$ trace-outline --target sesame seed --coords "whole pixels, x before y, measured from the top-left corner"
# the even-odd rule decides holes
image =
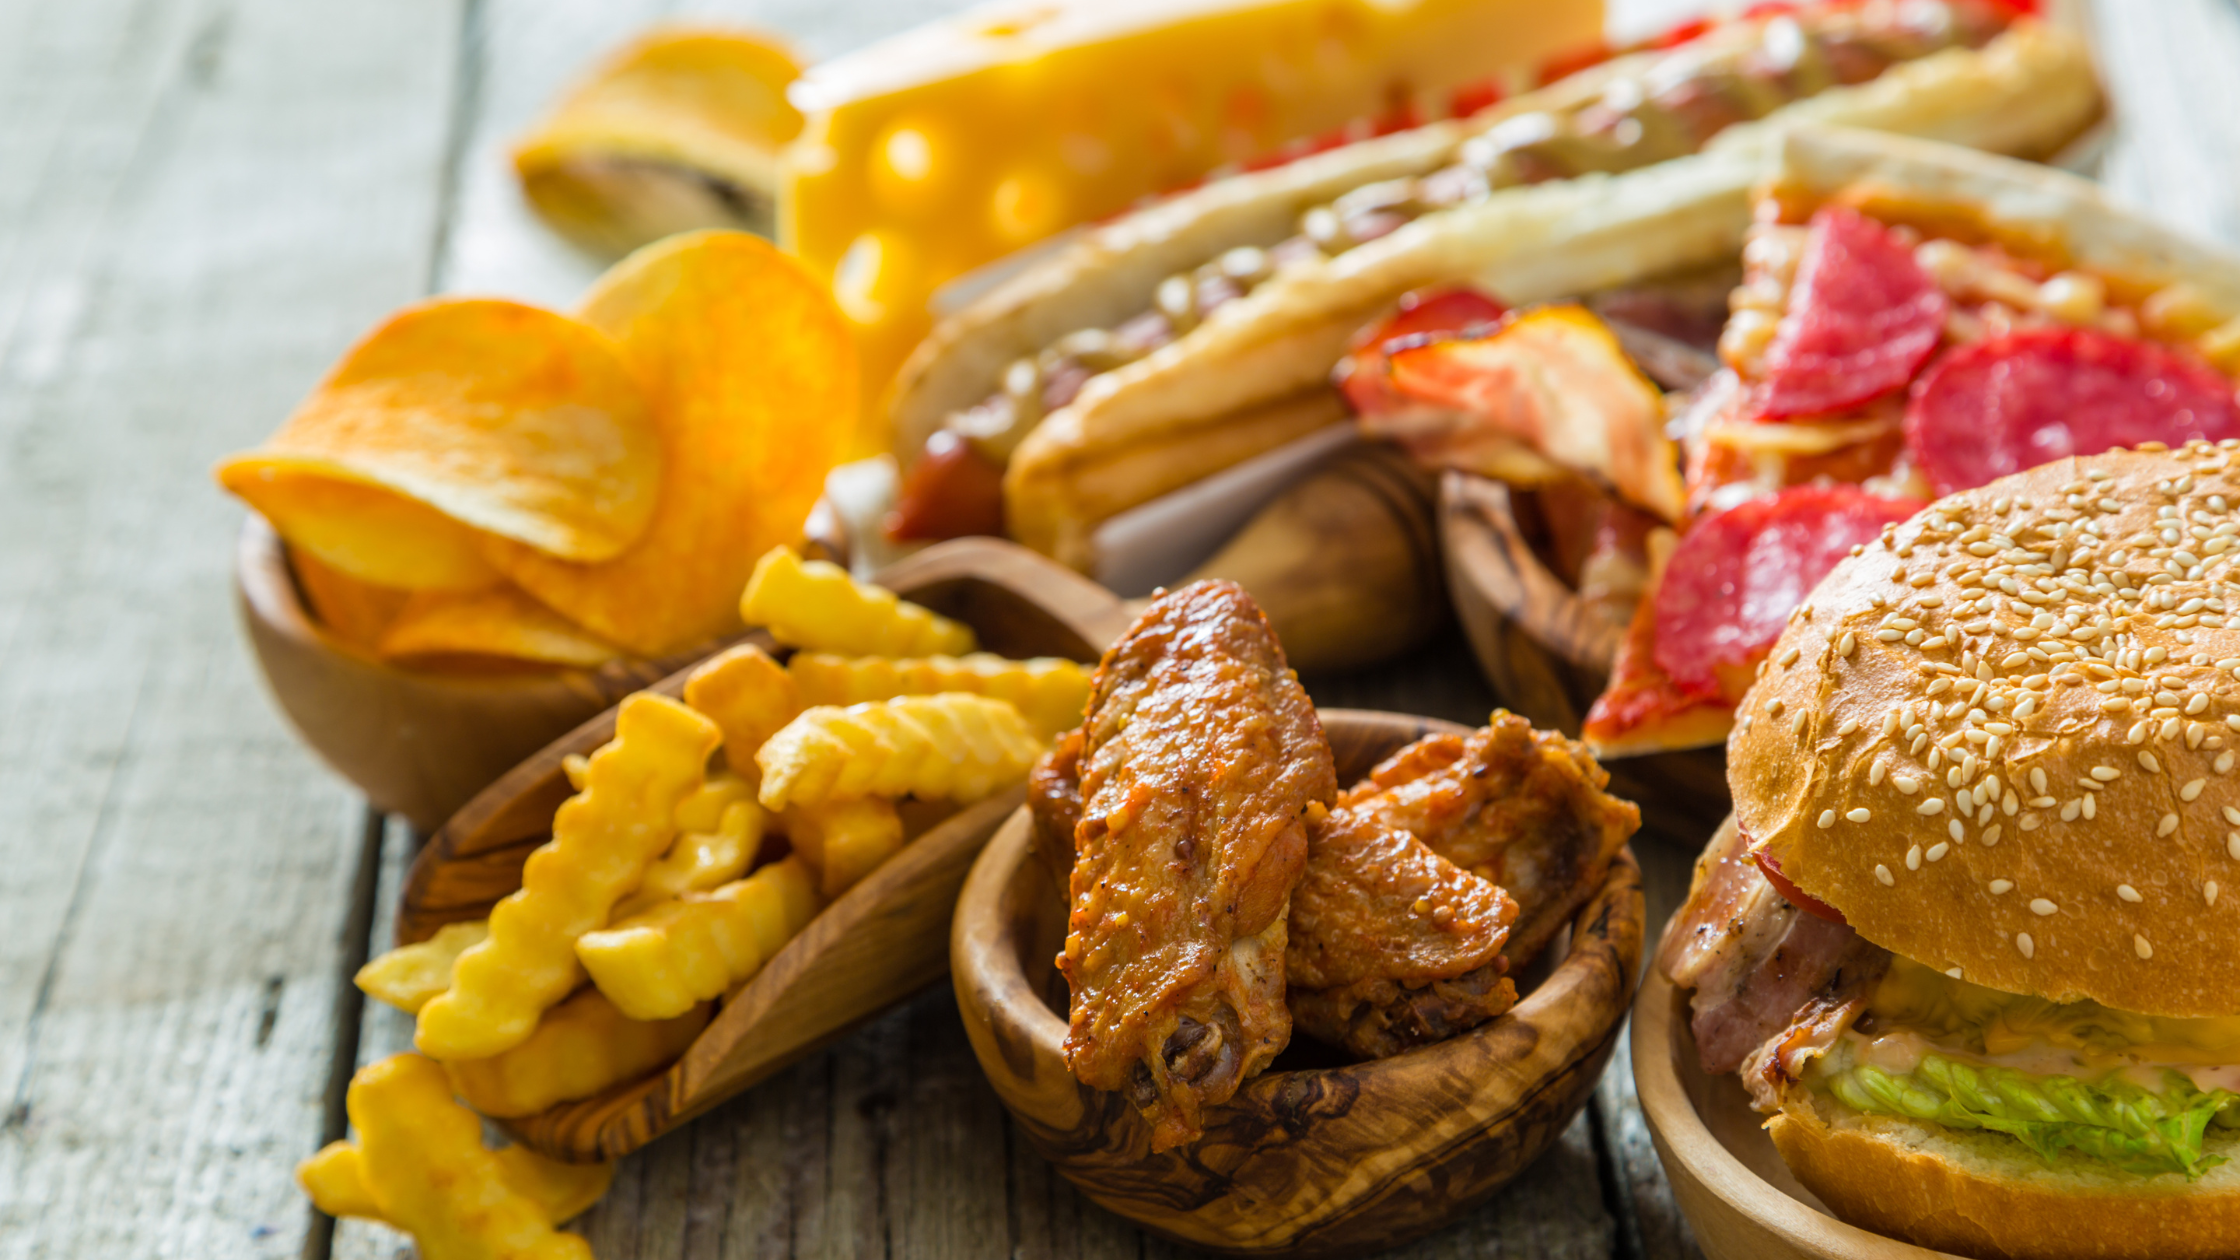
[[[2143,901],[2141,894],[2129,884],[2119,884],[2116,890],[2117,894],[2122,900],[2132,903],[2139,903]]]
[[[1818,827],[1823,830],[1832,828],[1837,818],[1836,812],[1832,809],[1822,811],[1817,821]]]
[[[1839,656],[1847,658],[1853,654],[1856,644],[1855,635],[1847,631],[1842,636],[1837,646],[1837,652]]]
[[[1847,717],[1839,725],[1835,733],[1838,738],[1848,737],[1857,731],[1859,724],[1856,719]]]
[[[1874,637],[1881,642],[1893,643],[1903,639],[1903,632],[1893,629],[1886,628],[1876,632]]]
[[[2228,750],[2219,754],[2212,766],[2218,774],[2229,773],[2235,759],[2234,751]]]
[[[1764,708],[1768,715],[1778,718],[1785,706],[1785,702],[1777,696],[1767,699]]]
[[[1892,774],[1891,779],[1892,785],[1900,794],[1910,796],[1915,794],[1919,789],[1920,783],[1917,778],[1911,776]]]
[[[2035,830],[2041,825],[2042,821],[2035,813],[2022,815],[2018,822],[2020,829],[2026,832]]]
[[[1878,863],[1874,869],[1876,878],[1886,886],[1894,886],[1894,877],[1886,865]]]
[[[1784,650],[1778,659],[1777,663],[1781,668],[1786,668],[1794,664],[1799,657],[1800,649],[1793,645]]]
[[[2027,959],[2034,957],[2034,943],[2029,933],[2018,933],[2016,937],[2016,944],[2019,951]]]
[[[2134,947],[2137,957],[2142,960],[2150,960],[2153,956],[2153,950],[2151,945],[2144,936],[2135,934],[2134,939]]]
[[[1995,895],[2001,895],[2011,890],[2014,886],[2012,881],[2002,878],[1990,880],[1989,891]]]
[[[2073,799],[2062,804],[2060,808],[2059,815],[2062,821],[2069,822],[2076,820],[2079,816],[2081,804],[2079,800]]]
[[[2042,767],[2033,767],[2029,773],[2029,780],[2034,790],[2041,795],[2046,792],[2048,785],[2047,777]]]
[[[1983,831],[1980,841],[1985,847],[1991,847],[1997,845],[2002,833],[2002,825],[1994,823]]]
[[[1845,814],[1846,819],[1854,823],[1862,824],[1870,821],[1872,816],[1870,811],[1863,807],[1852,809]]]
[[[1879,785],[1884,777],[1886,772],[1884,763],[1878,760],[1872,763],[1869,768],[1867,777],[1870,785]],[[2240,823],[2240,818],[2234,820]]]
[[[1940,797],[1930,797],[1915,808],[1918,815],[1935,815],[1941,813],[1945,807],[1945,803]]]
[[[2156,832],[2157,838],[2166,837],[2175,831],[2180,823],[2177,813],[2167,813],[2158,821]]]
[[[1956,966],[1946,970],[1944,974],[1950,978],[1957,979],[1961,979],[1964,974],[1963,968]]]
[[[1940,841],[1928,848],[1925,853],[1926,860],[1932,863],[1940,861],[1949,850],[1949,843]]]
[[[2240,831],[2228,832],[2227,841],[2228,856],[2240,860]]]
[[[2186,703],[2184,709],[2185,713],[2190,716],[2198,715],[2207,709],[2210,700],[2206,693],[2196,692]]]
[[[2083,818],[2088,821],[2093,820],[2096,815],[2096,798],[2090,795],[2081,798],[2081,813]]]
[[[2207,783],[2205,778],[2197,778],[2182,785],[2179,791],[2180,801],[2189,803],[2197,799]]]
[[[1948,832],[1953,842],[1964,842],[1964,830],[1961,821],[1957,819],[1948,821]]]
[[[2142,767],[2150,773],[2160,773],[2159,762],[2151,751],[2142,750],[2137,755],[2137,760]]]
[[[2204,883],[2203,892],[2206,903],[2213,907],[2216,903],[2219,893],[2219,885],[2217,881],[2211,880]]]
[[[2091,769],[2089,773],[2092,778],[2104,782],[2114,781],[2121,773],[2112,767],[2104,766],[2098,766]]]
[[[2058,906],[2053,902],[2042,897],[2033,899],[2029,904],[2030,911],[2042,917],[2054,915],[2058,910]]]
[[[1905,859],[1905,865],[1909,871],[1917,871],[1921,865],[1922,855],[1921,845],[1915,844],[1909,847]]]

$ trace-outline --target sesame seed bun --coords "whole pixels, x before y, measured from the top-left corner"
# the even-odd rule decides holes
[[[2220,1164],[2192,1183],[2175,1173],[2146,1178],[2074,1158],[2047,1163],[2011,1138],[1902,1119],[1865,1115],[1812,1090],[1793,1089],[1766,1128],[1783,1158],[1801,1182],[1847,1222],[1927,1247],[1990,1260],[2067,1260],[2084,1255],[2110,1260],[2177,1260],[2228,1255],[2240,1223],[2240,1161]],[[2212,1129],[2204,1144],[2212,1155],[2240,1156],[2240,1135]]]
[[[1741,709],[1727,756],[1738,824],[1790,882],[1839,911],[1866,940],[1979,984],[2063,1002],[2086,998],[2129,1012],[2191,1018],[2240,1011],[2240,655],[2240,442],[2069,458],[1941,500],[1842,562],[1794,616]]]

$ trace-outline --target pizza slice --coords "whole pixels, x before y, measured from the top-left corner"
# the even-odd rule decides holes
[[[2157,443],[2240,440],[2240,264],[2112,207],[2090,183],[2044,168],[1923,142],[1829,128],[1793,132],[1759,201],[1719,349],[1723,367],[1678,414],[1689,514],[1679,541],[1653,575],[1604,693],[1586,719],[1584,737],[1603,756],[1717,744],[1785,622],[1836,561],[1930,499],[2072,454]],[[2058,585],[2057,556],[2023,560],[1999,596],[2032,604]]]

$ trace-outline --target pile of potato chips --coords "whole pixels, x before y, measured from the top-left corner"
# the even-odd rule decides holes
[[[389,661],[416,666],[591,666],[619,656],[663,656],[738,630],[737,595],[763,552],[796,539],[859,414],[852,336],[823,286],[763,240],[745,233],[710,231],[662,240],[622,260],[596,283],[573,316],[504,300],[441,298],[403,310],[360,342],[264,446],[221,462],[217,479],[266,517],[284,539],[311,610],[337,638]]]

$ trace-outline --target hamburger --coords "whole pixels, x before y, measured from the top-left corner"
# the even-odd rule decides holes
[[[2240,441],[2066,458],[1941,500],[1850,552],[1794,614],[1745,699],[1727,750],[1735,813],[1699,862],[1689,900],[1667,931],[1658,964],[1690,997],[1692,1031],[1707,1072],[1738,1072],[1780,1153],[1801,1182],[1847,1222],[1929,1247],[1983,1257],[2231,1255],[2240,1207],[2240,631]]]

